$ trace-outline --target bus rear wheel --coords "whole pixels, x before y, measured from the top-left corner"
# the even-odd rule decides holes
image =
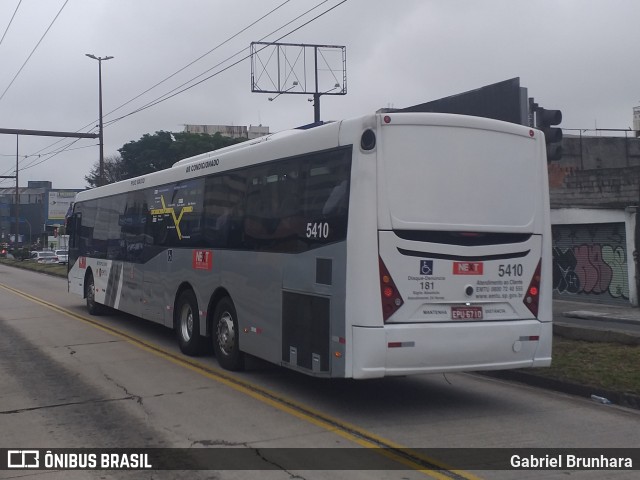
[[[193,356],[202,353],[202,338],[200,335],[200,326],[199,313],[195,294],[190,290],[185,290],[180,296],[178,300],[175,312],[175,327],[179,346],[182,352],[188,355]]]
[[[244,355],[239,348],[239,336],[238,323],[236,311],[233,303],[229,297],[224,297],[218,302],[214,313],[212,335],[214,352],[220,366],[228,370],[235,371],[239,371],[244,369]]]

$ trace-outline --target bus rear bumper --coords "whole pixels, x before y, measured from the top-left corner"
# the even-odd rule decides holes
[[[386,325],[378,328],[354,326],[352,341],[354,354],[352,376],[359,379],[428,373],[510,369],[532,367],[548,367],[551,363],[552,323],[533,319],[512,321],[405,324]]]

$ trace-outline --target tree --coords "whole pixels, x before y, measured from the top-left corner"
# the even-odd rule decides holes
[[[105,184],[142,175],[171,167],[177,161],[244,141],[247,139],[235,139],[217,134],[213,135],[178,132],[157,131],[154,135],[145,134],[138,140],[129,142],[119,149],[120,155],[116,155],[105,158]],[[95,163],[89,175],[84,178],[91,187],[97,186],[99,174],[99,162]]]
[[[104,162],[104,166],[105,184],[113,183],[124,179],[122,168],[122,160],[119,154],[105,157]],[[89,189],[99,185],[99,176],[100,172],[99,165],[99,159],[94,165],[88,175],[84,177],[88,184]]]
[[[153,135],[145,134],[137,141],[129,142],[119,149],[122,159],[125,178],[130,178],[171,167],[175,162],[192,156],[222,148],[246,140],[244,139],[234,139],[217,134],[212,135],[183,132],[174,133],[163,131],[158,131]]]

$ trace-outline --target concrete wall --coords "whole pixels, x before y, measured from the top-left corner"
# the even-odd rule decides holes
[[[552,164],[548,165],[549,173],[549,181],[551,204],[551,208],[587,207],[624,208],[633,205],[638,205],[639,200],[640,172],[640,166],[631,167],[607,168],[584,170]]]
[[[551,208],[594,207],[617,208],[622,209],[639,203],[640,191],[640,139],[629,137],[569,137],[563,139],[563,158],[559,161],[548,164]]]
[[[624,137],[586,137],[567,136],[562,140],[563,154],[562,159],[557,163],[564,166],[587,170],[603,168],[620,168],[634,166],[640,166],[640,139],[632,136]]]

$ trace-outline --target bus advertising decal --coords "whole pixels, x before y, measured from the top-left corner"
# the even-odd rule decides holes
[[[453,275],[483,275],[483,262],[453,262]]]
[[[210,250],[193,250],[192,263],[193,269],[198,270],[205,270],[210,271],[212,268],[212,262],[213,252]]]
[[[200,170],[219,166],[220,160],[217,158],[211,159],[190,165],[186,166],[186,173],[196,173]]]

